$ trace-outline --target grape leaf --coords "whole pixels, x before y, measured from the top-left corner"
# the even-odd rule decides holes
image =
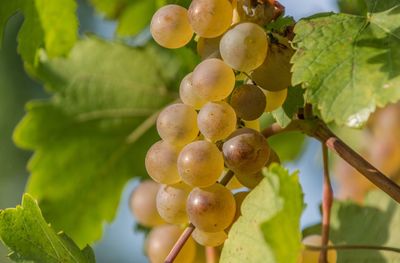
[[[268,138],[268,142],[272,149],[274,149],[280,158],[281,161],[291,161],[297,159],[300,154],[304,148],[305,142],[305,138],[306,138],[304,134],[299,132],[287,132],[272,136]]]
[[[251,191],[244,201],[241,208],[242,215],[234,224],[231,229],[227,240],[222,251],[221,258],[221,263],[249,262],[253,263],[276,262],[283,262],[287,263],[296,262],[299,251],[301,247],[300,232],[300,216],[303,209],[303,195],[299,183],[297,173],[289,175],[288,171],[278,165],[274,164],[270,166],[269,170],[265,170],[265,177],[255,189]]]
[[[293,42],[297,51],[292,59],[293,65],[292,85],[296,85],[301,83],[306,90],[305,99],[315,105],[326,122],[334,121],[338,124],[344,124],[354,127],[362,126],[376,107],[382,107],[389,103],[395,102],[400,99],[400,48],[400,0],[381,1],[367,0],[368,14],[363,16],[344,14],[322,14],[307,18],[298,22],[295,28],[296,37]]]
[[[118,24],[116,32],[118,36],[122,37],[133,36],[145,29],[149,25],[153,15],[159,7],[168,4],[177,4],[186,7],[190,4],[190,0],[90,0],[92,4],[98,12],[104,14],[106,18],[118,20]]]
[[[367,197],[362,206],[348,201],[335,201],[332,207],[331,218],[330,240],[335,244],[340,245],[348,244],[361,245],[387,246],[400,248],[400,237],[398,234],[400,230],[400,205],[393,200],[383,192],[379,191],[373,191]],[[386,251],[368,250],[338,250],[338,262],[360,262],[371,263],[400,262],[400,254]],[[321,225],[315,225],[305,230],[306,235],[320,233]]]
[[[153,125],[159,109],[176,97],[176,81],[186,70],[183,63],[174,54],[152,46],[134,49],[119,44],[107,43],[94,38],[89,38],[78,42],[71,52],[68,59],[60,58],[49,60],[43,56],[35,74],[45,83],[48,90],[55,93],[50,100],[30,102],[27,106],[28,113],[17,127],[14,136],[15,142],[21,147],[36,151],[28,166],[31,173],[27,188],[28,192],[37,198],[40,204],[45,218],[57,229],[62,229],[81,246],[100,238],[104,222],[109,222],[114,218],[123,186],[132,176],[145,176],[144,159],[147,149],[158,139]]]
[[[14,0],[10,1],[1,1],[0,6],[0,37],[2,37],[5,24],[12,15],[18,12],[22,12],[25,18],[25,20],[20,30],[18,37],[19,46],[18,50],[24,60],[28,65],[35,66],[37,62],[37,53],[40,48],[44,47],[50,57],[54,57],[64,55],[68,53],[75,43],[77,39],[78,21],[76,15],[77,3],[73,0],[50,1],[42,0]]]
[[[350,14],[359,15],[365,15],[367,12],[367,4],[366,6],[365,0],[351,0],[353,1],[345,0],[338,0],[338,5],[341,12]]]
[[[91,248],[87,246],[82,250],[66,235],[62,233],[57,234],[45,221],[43,217],[36,201],[30,195],[25,194],[22,201],[22,205],[17,207],[4,210],[0,210],[0,236],[3,242],[13,251],[9,256],[13,261],[20,262],[56,263],[61,262],[95,262],[94,254]]]

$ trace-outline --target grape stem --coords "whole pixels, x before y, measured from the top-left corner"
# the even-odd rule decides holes
[[[309,250],[313,250],[315,251],[324,249],[329,250],[372,250],[389,251],[391,252],[400,253],[400,248],[389,247],[385,246],[363,245],[357,244],[350,244],[348,245],[337,245],[321,246],[305,245],[305,248]]]
[[[322,234],[321,232],[322,240],[322,247],[319,258],[319,263],[327,263],[327,251],[326,247],[328,246],[329,239],[330,223],[330,219],[331,209],[333,201],[333,192],[331,184],[330,175],[329,177],[328,149],[326,145],[322,144],[323,168],[323,186],[322,209]]]
[[[206,248],[205,246],[206,262],[209,263],[218,263],[219,259],[219,257],[218,252],[215,247],[211,247],[207,246]]]
[[[266,137],[268,137],[285,132],[292,131],[300,131],[311,137],[314,137],[338,155],[354,168],[358,171],[379,188],[393,198],[396,202],[400,203],[400,187],[357,153],[334,134],[323,121],[315,117],[314,118],[302,119],[295,119],[285,128],[280,127],[277,123],[272,124],[272,125],[261,132]]]
[[[164,261],[164,263],[173,263],[175,259],[185,244],[187,240],[188,240],[195,229],[195,227],[191,222],[185,229],[184,231],[176,242],[168,255]],[[220,181],[219,183],[223,185],[227,185],[234,175],[233,171],[229,170]]]

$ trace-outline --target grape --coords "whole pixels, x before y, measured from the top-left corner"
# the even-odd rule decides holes
[[[319,261],[320,251],[318,251],[303,249],[299,257],[297,262],[300,263],[318,263]],[[322,244],[322,237],[319,235],[312,235],[305,238],[304,238],[302,242],[306,245],[321,246]],[[337,259],[337,252],[334,250],[328,250],[327,257],[327,259],[328,263],[336,263]],[[331,240],[327,243],[332,246],[332,244]]]
[[[216,183],[211,186],[204,188],[195,187],[189,195],[187,202],[187,212],[190,220],[197,229],[207,232],[215,232],[222,231],[230,225],[234,217],[236,208],[235,200],[231,192],[225,187],[220,184]]]
[[[258,172],[268,161],[270,149],[266,140],[261,134],[256,131],[246,128],[241,128],[234,132],[230,137],[223,145],[223,153],[226,165],[237,174],[250,174]]]
[[[188,222],[188,218],[186,212],[186,201],[189,194],[191,190],[191,187],[182,182],[172,185],[162,185],[158,191],[156,203],[158,212],[163,219],[168,223],[175,224],[184,224]]]
[[[192,73],[189,73],[189,74],[185,76],[181,82],[179,91],[180,97],[180,98],[184,104],[189,105],[196,109],[200,109],[207,101],[201,98],[195,94],[193,89],[192,82]]]
[[[248,121],[255,120],[259,118],[263,113],[265,109],[266,105],[266,99],[263,91],[255,85],[248,84],[244,84],[233,91],[230,97],[230,104],[234,109],[238,117]]]
[[[180,6],[176,5],[166,5],[158,10],[153,16],[151,21],[150,30],[153,37],[155,41],[159,44],[164,47],[173,49],[185,46],[191,39],[193,35],[193,30],[190,25],[188,17],[188,13],[186,9]]]
[[[260,121],[258,120],[254,120],[252,121],[244,121],[245,127],[258,131],[260,131]]]
[[[156,226],[164,223],[163,219],[160,216],[157,211],[156,204],[156,196],[160,186],[159,184],[151,180],[147,180],[140,183],[138,187],[132,192],[130,199],[130,206],[131,210],[137,221],[141,224],[145,226],[150,227]]]
[[[276,163],[280,164],[281,162],[281,161],[277,153],[272,149],[270,149],[270,153],[268,161],[266,165],[268,167],[270,164],[274,163]]]
[[[264,30],[256,24],[247,22],[245,23],[240,23],[225,33],[220,42],[220,53],[225,63],[226,63],[232,68],[239,71],[249,72],[259,67],[264,62],[268,49],[268,41]]]
[[[195,229],[193,233],[192,234],[193,239],[198,243],[203,246],[216,247],[222,245],[227,238],[227,235],[225,231],[213,232],[205,232],[198,229]]]
[[[199,131],[197,125],[197,113],[193,107],[181,103],[177,103],[168,106],[162,111],[158,117],[157,122],[157,130],[161,138],[165,141],[173,145],[182,146],[194,140],[197,136]]]
[[[213,38],[204,38],[200,37],[197,43],[197,52],[200,56],[202,60],[204,60],[210,58],[215,58],[219,59],[221,58],[219,50],[219,42],[220,44],[221,37]]]
[[[235,77],[234,73],[231,68],[222,61],[218,59],[213,58],[202,61],[194,70],[192,77],[192,84],[196,94],[203,99],[209,101],[218,101],[222,100],[228,96],[232,91],[234,87],[235,83]]]
[[[294,51],[287,42],[287,40],[283,40],[287,43],[277,45],[276,43],[271,45],[266,58],[262,65],[256,69],[251,73],[251,78],[262,88],[271,91],[277,91],[281,90],[286,89],[291,85],[291,79],[292,77],[290,60],[294,52]]]
[[[209,186],[215,183],[224,169],[224,163],[222,155],[217,146],[210,142],[202,140],[203,141],[196,141],[189,144],[184,147],[178,157],[178,171],[183,181],[189,185],[203,187]]]
[[[173,184],[178,182],[181,180],[178,172],[177,165],[177,159],[179,154],[180,148],[169,144],[163,141],[158,141],[149,149],[146,155],[145,162],[145,166],[148,173],[151,178],[157,182],[163,184]]]
[[[208,139],[213,142],[224,139],[230,135],[236,128],[237,119],[234,109],[227,103],[222,101],[220,102],[209,102],[203,106],[198,114],[198,126],[201,133]]]
[[[234,194],[234,197],[236,205],[236,209],[234,219],[231,224],[226,230],[226,232],[229,232],[232,226],[242,214],[241,213],[241,207],[243,202],[246,197],[250,192],[248,191],[241,191],[243,192],[238,192]]]
[[[265,111],[267,112],[271,112],[277,109],[282,106],[286,99],[287,95],[288,89],[283,89],[285,90],[282,90],[274,92],[269,91],[265,91],[266,99],[266,106]]]
[[[222,34],[230,27],[232,20],[233,8],[229,0],[193,0],[189,8],[188,13],[190,23],[193,29],[199,36],[209,38],[213,38],[218,36]]]
[[[235,174],[236,177],[240,183],[248,188],[252,189],[256,187],[261,181],[264,177],[261,171],[258,172],[250,174],[238,174],[240,173]]]
[[[241,184],[235,176],[228,182],[229,183],[225,186],[230,190],[233,190],[238,189],[246,187],[245,186]],[[223,177],[223,176],[218,180],[220,181]]]
[[[164,226],[159,226],[152,229],[147,237],[145,249],[151,263],[164,263],[165,258],[166,258],[176,242],[179,238],[183,231],[182,229],[177,226],[173,225],[162,225]],[[174,263],[190,263],[194,260],[196,252],[196,245],[193,239],[189,238],[183,247],[174,261]]]

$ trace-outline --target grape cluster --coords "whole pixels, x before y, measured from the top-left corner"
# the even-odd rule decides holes
[[[162,262],[182,231],[179,227],[192,223],[195,227],[194,233],[179,255],[185,254],[183,261],[177,258],[175,262],[192,262],[195,252],[192,237],[199,245],[216,247],[222,245],[232,224],[240,215],[240,206],[246,196],[263,178],[261,170],[273,162],[279,162],[279,158],[259,131],[259,119],[263,113],[275,110],[284,103],[290,83],[290,66],[289,61],[292,51],[287,41],[279,44],[273,43],[264,28],[266,19],[256,19],[249,15],[243,15],[243,4],[248,1],[213,0],[193,0],[188,10],[178,5],[167,5],[159,9],[152,18],[150,30],[155,41],[162,46],[168,48],[179,48],[189,43],[196,33],[197,51],[202,60],[181,82],[179,89],[180,101],[168,106],[159,113],[156,125],[161,140],[155,143],[148,151],[145,161],[146,170],[153,181],[143,181],[132,194],[131,207],[139,223],[148,227],[154,227],[150,233],[146,245],[146,251],[152,263]],[[226,186],[218,182],[229,171],[235,175]],[[244,189],[243,190],[232,194],[232,189]]]

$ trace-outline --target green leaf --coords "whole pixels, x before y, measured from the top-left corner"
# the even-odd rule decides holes
[[[334,244],[341,245],[367,245],[395,247],[399,248],[400,238],[398,234],[400,231],[400,205],[393,200],[383,192],[379,191],[374,191],[369,194],[362,206],[348,201],[335,201],[332,207],[331,216],[331,224],[330,239]],[[338,250],[338,262],[360,262],[371,263],[400,262],[400,254],[386,251],[366,250]],[[320,233],[321,225],[311,227],[304,232],[308,234],[315,234]]]
[[[322,14],[301,20],[297,24],[295,28],[296,37],[293,42],[297,50],[293,58],[293,76],[292,85],[302,84],[306,91],[305,95],[306,101],[315,105],[325,122],[335,121],[338,125],[345,124],[352,127],[362,126],[374,109],[400,100],[400,48],[400,0],[383,1],[370,0],[366,2],[368,6],[368,15],[360,16],[344,14]]]
[[[46,88],[55,93],[51,100],[31,102],[27,106],[28,113],[16,129],[14,136],[16,143],[21,147],[36,151],[28,166],[31,174],[27,190],[38,199],[45,217],[57,229],[62,229],[81,246],[100,239],[104,222],[109,222],[114,218],[122,189],[127,181],[134,176],[145,176],[144,159],[147,150],[158,138],[153,126],[158,110],[176,97],[176,79],[185,73],[183,64],[171,53],[151,46],[141,49],[135,49],[120,45],[89,38],[78,42],[67,59],[61,58],[49,60],[44,56],[37,70],[37,76],[46,83]]]
[[[116,33],[119,36],[129,36],[138,34],[142,30],[150,23],[152,15],[155,9],[155,5],[154,1],[150,1],[139,1],[135,3],[128,6],[125,10],[120,17]]]
[[[287,28],[295,25],[295,21],[293,17],[289,16],[284,16],[286,17],[280,17],[276,20],[273,21],[266,26],[266,30],[275,32],[280,33],[284,33]]]
[[[221,259],[221,263],[241,263],[245,262],[258,263],[267,263],[281,262],[287,263],[296,262],[297,257],[301,245],[300,240],[300,229],[299,227],[300,217],[303,207],[302,195],[297,174],[289,175],[288,171],[274,163],[265,173],[265,177],[255,189],[251,191],[242,204],[241,211],[242,215],[231,228],[228,238],[224,245],[222,252]],[[277,220],[288,216],[292,217],[282,221],[276,226]],[[283,233],[285,240],[280,239]],[[282,245],[283,241],[288,241]]]
[[[19,11],[23,13],[25,20],[20,30],[18,38],[19,45],[18,50],[24,60],[28,65],[35,66],[37,62],[37,53],[40,48],[44,47],[50,57],[66,55],[75,43],[77,38],[78,22],[76,15],[76,11],[77,5],[75,0],[48,1],[44,0],[15,0],[11,1],[2,1],[0,4],[0,36],[2,36],[5,24],[12,15]]]
[[[0,236],[3,242],[13,251],[10,257],[13,261],[20,262],[56,263],[61,262],[95,262],[93,251],[88,245],[82,250],[67,236],[63,233],[57,234],[46,222],[43,217],[36,201],[30,195],[24,194],[21,206],[0,211]]]
[[[346,0],[338,0],[338,5],[341,12],[350,14],[359,15],[364,15],[368,12],[367,7],[365,0],[350,0],[352,1]]]
[[[278,134],[268,138],[268,142],[278,155],[282,161],[291,161],[296,159],[300,154],[304,148],[305,142],[305,135],[299,132],[288,132],[286,133]]]
[[[281,127],[285,127],[292,121],[294,116],[298,111],[299,108],[304,107],[304,91],[301,87],[297,86],[295,87],[289,87],[288,90],[288,94],[287,98],[284,103],[281,107],[272,112],[272,116],[274,117],[276,121]]]

